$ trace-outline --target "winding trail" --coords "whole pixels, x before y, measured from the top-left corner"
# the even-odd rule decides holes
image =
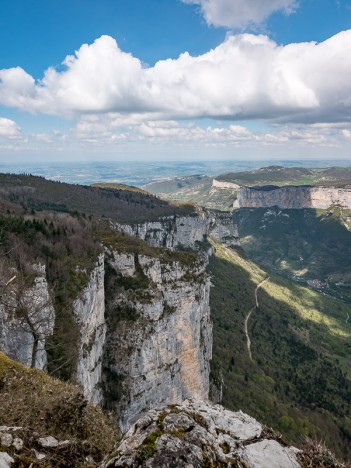
[[[245,333],[247,341],[247,348],[249,356],[251,361],[253,361],[252,357],[251,348],[251,342],[248,331],[248,322],[252,313],[259,307],[258,296],[258,292],[259,288],[263,286],[263,284],[269,281],[270,277],[267,277],[256,286],[255,291],[255,301],[256,305],[252,308],[249,310],[248,314],[245,319],[244,326]]]
[[[350,317],[349,313],[345,313],[347,314],[347,317],[345,323],[348,324]]]

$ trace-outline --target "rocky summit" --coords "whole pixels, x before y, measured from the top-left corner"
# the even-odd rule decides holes
[[[277,434],[263,426],[253,418],[241,412],[231,412],[218,405],[214,405],[200,401],[185,400],[181,405],[172,405],[160,410],[152,410],[131,427],[118,446],[112,458],[106,460],[99,468],[126,467],[136,467],[140,466],[164,468],[181,467],[187,468],[208,467],[293,468],[301,466],[298,461],[300,451],[296,448],[285,446]]]

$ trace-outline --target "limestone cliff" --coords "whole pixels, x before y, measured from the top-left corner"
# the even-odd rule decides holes
[[[199,216],[167,218],[159,223],[148,223],[134,227],[133,234],[138,234],[154,247],[168,246],[172,249],[154,248],[140,241],[127,240],[124,247],[107,247],[98,257],[85,286],[73,302],[71,310],[78,328],[77,343],[76,380],[82,387],[85,396],[91,403],[107,405],[117,415],[117,422],[121,429],[125,430],[148,410],[163,404],[179,403],[189,397],[207,400],[209,391],[209,366],[212,350],[212,327],[210,319],[209,298],[210,282],[206,270],[208,253],[180,252],[174,249],[181,245],[194,246],[197,241],[202,242],[210,232],[227,242],[235,242],[237,232],[231,217],[225,213],[213,215],[204,212]],[[15,280],[10,286],[7,303],[2,302],[0,310],[0,346],[3,351],[26,365],[42,369],[46,367],[45,338],[54,332],[55,312],[49,293],[44,266],[37,266],[33,283],[20,294]],[[127,235],[119,235],[120,239],[129,239]],[[128,248],[128,241],[133,245],[132,252]],[[136,244],[138,253],[133,249]]]
[[[79,325],[80,337],[78,345],[77,380],[82,386],[86,397],[92,403],[97,404],[102,402],[101,379],[102,361],[102,357],[106,334],[105,311],[105,300],[104,279],[105,271],[104,254],[99,256],[95,267],[90,275],[89,282],[73,305],[74,314]]]
[[[196,260],[188,264],[175,260],[121,254],[111,251],[109,255],[106,279],[107,315],[108,330],[104,358],[104,389],[107,406],[117,414],[120,428],[124,432],[141,416],[151,409],[161,406],[180,402],[189,397],[207,400],[209,388],[209,362],[212,352],[212,327],[210,319],[209,300],[210,281],[205,271],[205,263],[201,260]]]
[[[0,309],[0,349],[12,358],[29,367],[40,369],[45,369],[47,364],[46,338],[52,334],[55,320],[55,313],[47,285],[45,265],[31,265],[31,271],[24,277],[14,270],[13,279],[1,296]]]
[[[114,229],[145,240],[150,245],[156,247],[164,247],[174,249],[179,247],[194,248],[197,242],[202,242],[206,236],[213,235],[218,241],[222,241],[228,245],[240,245],[237,227],[234,223],[231,214],[224,212],[206,210],[198,208],[196,215],[190,216],[173,216],[165,217],[156,222],[149,222],[131,225],[125,224],[113,223]]]
[[[236,183],[224,181],[220,181],[215,179],[213,179],[212,183],[212,187],[220,189],[230,189],[234,191],[236,191],[240,189],[240,185],[236,184]]]
[[[237,200],[234,203],[234,208],[266,208],[276,206],[282,209],[301,209],[305,208],[322,209],[326,209],[333,205],[339,205],[351,209],[351,189],[345,188],[320,187],[302,186],[288,186],[280,187],[271,186],[267,187],[241,187],[239,191]]]

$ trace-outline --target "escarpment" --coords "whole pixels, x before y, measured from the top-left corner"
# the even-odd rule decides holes
[[[190,260],[178,259],[176,253],[168,258],[154,258],[142,255],[120,254],[110,250],[106,255],[106,295],[107,337],[103,361],[103,384],[106,406],[117,414],[120,428],[124,432],[142,415],[150,409],[170,404],[179,403],[189,397],[207,400],[209,388],[209,361],[212,355],[212,327],[210,319],[209,298],[210,283],[202,260],[189,253]]]
[[[129,235],[138,237],[145,241],[150,245],[156,247],[165,247],[171,249],[182,248],[180,247],[192,248],[196,247],[196,242],[202,242],[206,236],[212,236],[228,245],[239,245],[240,243],[237,226],[234,224],[233,219],[230,213],[217,211],[211,211],[198,208],[196,214],[192,216],[183,216],[175,215],[162,218],[155,222],[151,222],[128,224],[112,223],[113,228],[118,231],[126,233]]]
[[[209,364],[212,354],[212,329],[209,304],[210,281],[207,272],[208,247],[203,244],[209,234],[229,243],[236,243],[237,232],[231,217],[223,213],[215,214],[203,213],[199,216],[174,217],[155,223],[148,223],[134,227],[123,225],[123,231],[128,230],[141,237],[131,237],[126,233],[108,229],[106,236],[96,236],[101,248],[93,251],[95,256],[89,267],[72,263],[70,271],[75,283],[64,306],[73,319],[66,323],[67,316],[57,309],[58,302],[50,297],[55,295],[47,280],[48,273],[44,267],[38,267],[33,284],[24,294],[22,308],[18,303],[16,313],[10,306],[15,299],[2,303],[0,311],[1,323],[1,349],[25,365],[42,369],[46,367],[46,337],[52,337],[50,344],[57,355],[62,346],[59,341],[66,331],[70,333],[69,349],[60,360],[56,357],[59,369],[68,364],[69,375],[81,386],[88,401],[104,406],[114,413],[117,426],[124,431],[149,410],[164,405],[180,403],[188,397],[207,401],[209,390]],[[34,335],[30,320],[32,315],[41,320]],[[13,281],[12,296],[16,296],[17,281]],[[205,249],[200,253],[190,251],[190,247]],[[55,318],[60,325],[59,336],[55,326]],[[24,303],[31,312],[23,315]],[[71,287],[67,280],[64,287]]]
[[[104,254],[101,254],[98,258],[96,265],[90,275],[89,283],[84,289],[78,298],[74,301],[73,306],[74,315],[79,326],[78,354],[76,376],[78,382],[82,385],[85,395],[90,402],[96,404],[102,403],[103,399],[101,388],[102,358],[106,335],[105,306],[105,290],[104,286],[105,266]]]
[[[234,203],[234,208],[266,208],[276,206],[282,209],[301,209],[305,208],[320,209],[326,209],[333,205],[340,205],[346,208],[351,208],[351,189],[347,188],[320,187],[300,186],[286,186],[282,187],[269,186],[265,187],[240,187],[237,200]]]

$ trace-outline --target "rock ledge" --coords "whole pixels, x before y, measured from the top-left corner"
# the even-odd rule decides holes
[[[140,466],[166,468],[187,467],[211,467],[280,468],[285,467],[296,468],[300,466],[296,457],[298,450],[294,448],[285,446],[277,435],[265,428],[253,418],[241,412],[231,412],[218,405],[214,405],[198,401],[185,400],[181,405],[172,405],[162,410],[152,410],[131,427],[118,446],[113,456],[103,462],[100,468],[122,467],[136,467]]]

